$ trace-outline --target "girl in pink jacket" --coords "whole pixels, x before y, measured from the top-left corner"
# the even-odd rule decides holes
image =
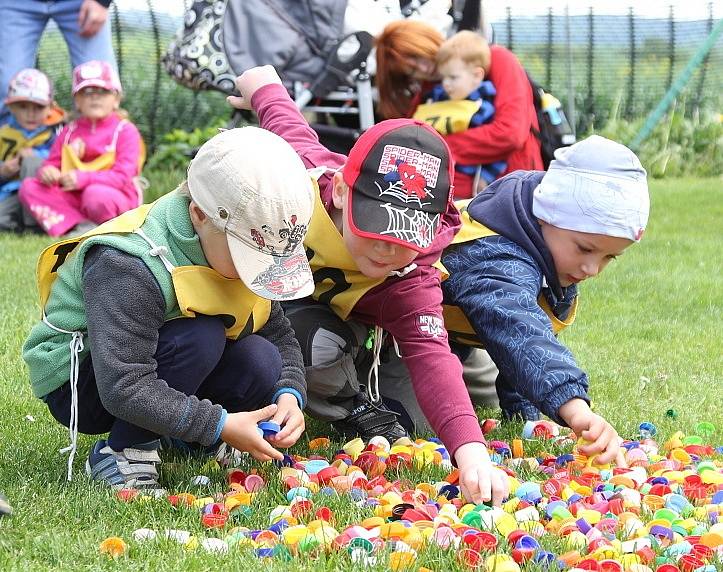
[[[52,147],[48,158],[38,171],[36,177],[26,179],[19,190],[19,198],[49,236],[61,236],[74,229],[76,233],[87,230],[142,204],[141,193],[136,181],[145,158],[143,144],[137,127],[118,113],[121,96],[121,84],[116,72],[108,62],[90,61],[76,67],[73,72],[73,95],[79,118],[67,125],[60,133]]]

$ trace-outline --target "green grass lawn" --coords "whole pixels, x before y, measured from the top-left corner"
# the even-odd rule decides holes
[[[661,441],[678,429],[692,435],[698,422],[712,421],[718,428],[709,441],[713,446],[723,443],[723,333],[723,276],[721,270],[723,238],[723,183],[720,179],[652,181],[652,217],[642,244],[633,246],[598,279],[584,285],[576,324],[563,337],[590,376],[594,408],[613,422],[623,437],[634,438],[641,420],[657,424]],[[95,438],[81,436],[74,482],[65,482],[66,458],[57,452],[68,442],[67,430],[52,419],[42,402],[32,397],[20,349],[29,328],[39,317],[34,276],[35,260],[42,247],[50,243],[48,238],[4,234],[0,236],[0,298],[4,306],[0,316],[0,487],[15,509],[13,517],[0,519],[0,570],[156,570],[277,569],[324,570],[360,568],[345,555],[307,556],[291,562],[260,563],[249,551],[237,550],[224,557],[186,550],[170,541],[141,544],[131,541],[131,532],[138,528],[185,529],[201,536],[214,536],[202,528],[197,509],[174,510],[164,501],[120,503],[110,491],[88,481],[81,467]],[[206,474],[212,478],[211,491],[225,492],[224,474],[204,467],[203,461],[175,458],[162,470],[162,483],[171,491],[195,490],[189,483],[193,475]],[[253,502],[254,514],[237,523],[250,528],[267,527],[270,509],[287,501],[280,485],[273,484]],[[337,515],[337,531],[372,514],[372,509],[359,509],[344,498],[314,497],[315,504],[326,503]],[[437,571],[461,569],[453,555],[436,548],[421,552],[414,569],[422,565]],[[122,536],[131,546],[127,556],[114,562],[98,553],[98,544],[108,536]],[[150,196],[156,196],[180,181],[181,173],[151,174]],[[329,433],[329,426],[312,422],[307,433],[292,451],[306,455],[308,439]],[[439,479],[445,474],[442,470],[426,469],[423,474],[403,473],[415,482]],[[506,440],[519,435],[519,423],[496,430],[495,436]],[[540,451],[546,444],[534,441],[526,446],[530,452]],[[275,469],[261,466],[261,472],[272,478]],[[385,558],[374,569],[386,569]],[[483,411],[482,416],[495,416],[496,411]]]

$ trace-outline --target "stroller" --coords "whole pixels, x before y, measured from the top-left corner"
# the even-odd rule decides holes
[[[370,75],[367,69],[367,60],[373,47],[373,37],[367,31],[357,31],[344,36],[343,31],[347,0],[194,0],[184,19],[184,26],[170,46],[163,60],[164,67],[175,81],[195,91],[214,90],[227,94],[233,93],[235,76],[257,65],[271,64],[276,68],[286,88],[300,109],[314,114],[316,120],[310,124],[328,149],[346,154],[361,133],[375,123],[374,103],[375,99]],[[480,1],[456,0],[450,10],[455,29],[476,29],[480,21]],[[409,17],[429,0],[401,0],[400,9],[402,17]],[[231,124],[236,124],[240,118],[250,119],[250,114],[235,112]]]

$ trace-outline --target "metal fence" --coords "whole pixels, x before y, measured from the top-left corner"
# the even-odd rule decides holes
[[[697,14],[703,13],[706,17],[693,20],[676,17],[675,8],[662,3],[654,9],[660,12],[660,17],[638,16],[631,6],[625,15],[604,14],[604,5],[583,15],[566,15],[563,9],[548,8],[545,14],[532,17],[516,15],[514,5],[506,7],[505,18],[492,23],[495,41],[513,50],[535,79],[564,102],[579,132],[587,132],[593,127],[600,128],[612,115],[626,119],[633,119],[647,114],[662,98],[691,58],[704,42],[721,16],[721,4],[691,0],[690,5],[698,4]],[[723,36],[707,54],[678,98],[678,103],[687,115],[704,110],[720,112],[723,92]]]
[[[604,5],[583,15],[567,15],[558,7],[534,16],[516,13],[515,3],[511,2],[503,17],[492,21],[496,42],[511,48],[536,80],[564,102],[580,133],[601,126],[612,116],[632,119],[648,113],[657,103],[721,16],[721,5],[695,0],[687,4],[703,5],[705,17],[695,20],[679,18],[673,9],[661,4],[659,17],[641,16],[631,7],[625,15],[606,15]],[[219,117],[227,116],[230,112],[221,94],[209,92],[196,93],[178,85],[167,75],[160,62],[171,40],[183,22],[183,7],[191,2],[162,0],[116,0],[110,5],[113,41],[125,94],[123,105],[140,129],[150,149],[154,149],[163,134],[175,128],[190,129],[206,126]],[[723,90],[723,42],[718,41],[677,101],[689,114],[703,109],[720,113]],[[72,106],[70,94],[70,66],[67,49],[57,29],[51,25],[44,35],[39,50],[38,65],[51,76],[55,84],[59,103],[68,109]]]

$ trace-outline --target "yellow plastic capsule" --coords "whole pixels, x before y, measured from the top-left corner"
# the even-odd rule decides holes
[[[416,559],[416,554],[408,551],[402,552],[394,552],[390,554],[389,564],[390,569],[396,571],[400,570],[404,570],[408,568],[413,564]]]

